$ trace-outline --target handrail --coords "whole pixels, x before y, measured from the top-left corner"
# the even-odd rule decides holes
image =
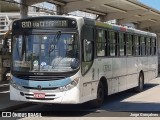
[[[0,34],[0,35],[4,35],[9,29],[9,26],[11,22],[8,16],[9,15],[2,15],[4,16],[0,16],[1,18],[1,20],[3,19],[5,21],[2,21],[1,22],[0,27],[1,27]]]

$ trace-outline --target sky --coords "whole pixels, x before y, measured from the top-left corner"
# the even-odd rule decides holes
[[[160,0],[139,0],[139,1],[148,6],[158,10],[160,11]]]

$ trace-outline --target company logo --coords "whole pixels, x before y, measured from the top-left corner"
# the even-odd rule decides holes
[[[41,90],[43,88],[39,85],[37,86],[38,90]]]

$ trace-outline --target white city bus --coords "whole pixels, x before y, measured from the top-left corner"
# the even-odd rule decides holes
[[[156,78],[158,71],[158,60],[156,42],[157,44],[156,34],[125,27],[98,22],[93,20],[80,17],[64,16],[50,16],[48,17],[37,17],[22,19],[14,21],[12,28],[12,57],[10,89],[10,99],[12,100],[34,102],[49,103],[74,104],[83,103],[89,101],[91,102],[93,106],[98,107],[102,105],[105,96],[126,90],[132,88],[136,88],[137,91],[143,91],[143,85],[153,78]]]

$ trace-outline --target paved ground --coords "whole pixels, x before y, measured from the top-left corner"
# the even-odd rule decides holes
[[[10,101],[9,92],[10,94],[9,87],[9,81],[0,81],[0,111],[9,111],[13,109],[22,107],[26,105],[27,103],[28,105],[28,103],[16,101]]]

